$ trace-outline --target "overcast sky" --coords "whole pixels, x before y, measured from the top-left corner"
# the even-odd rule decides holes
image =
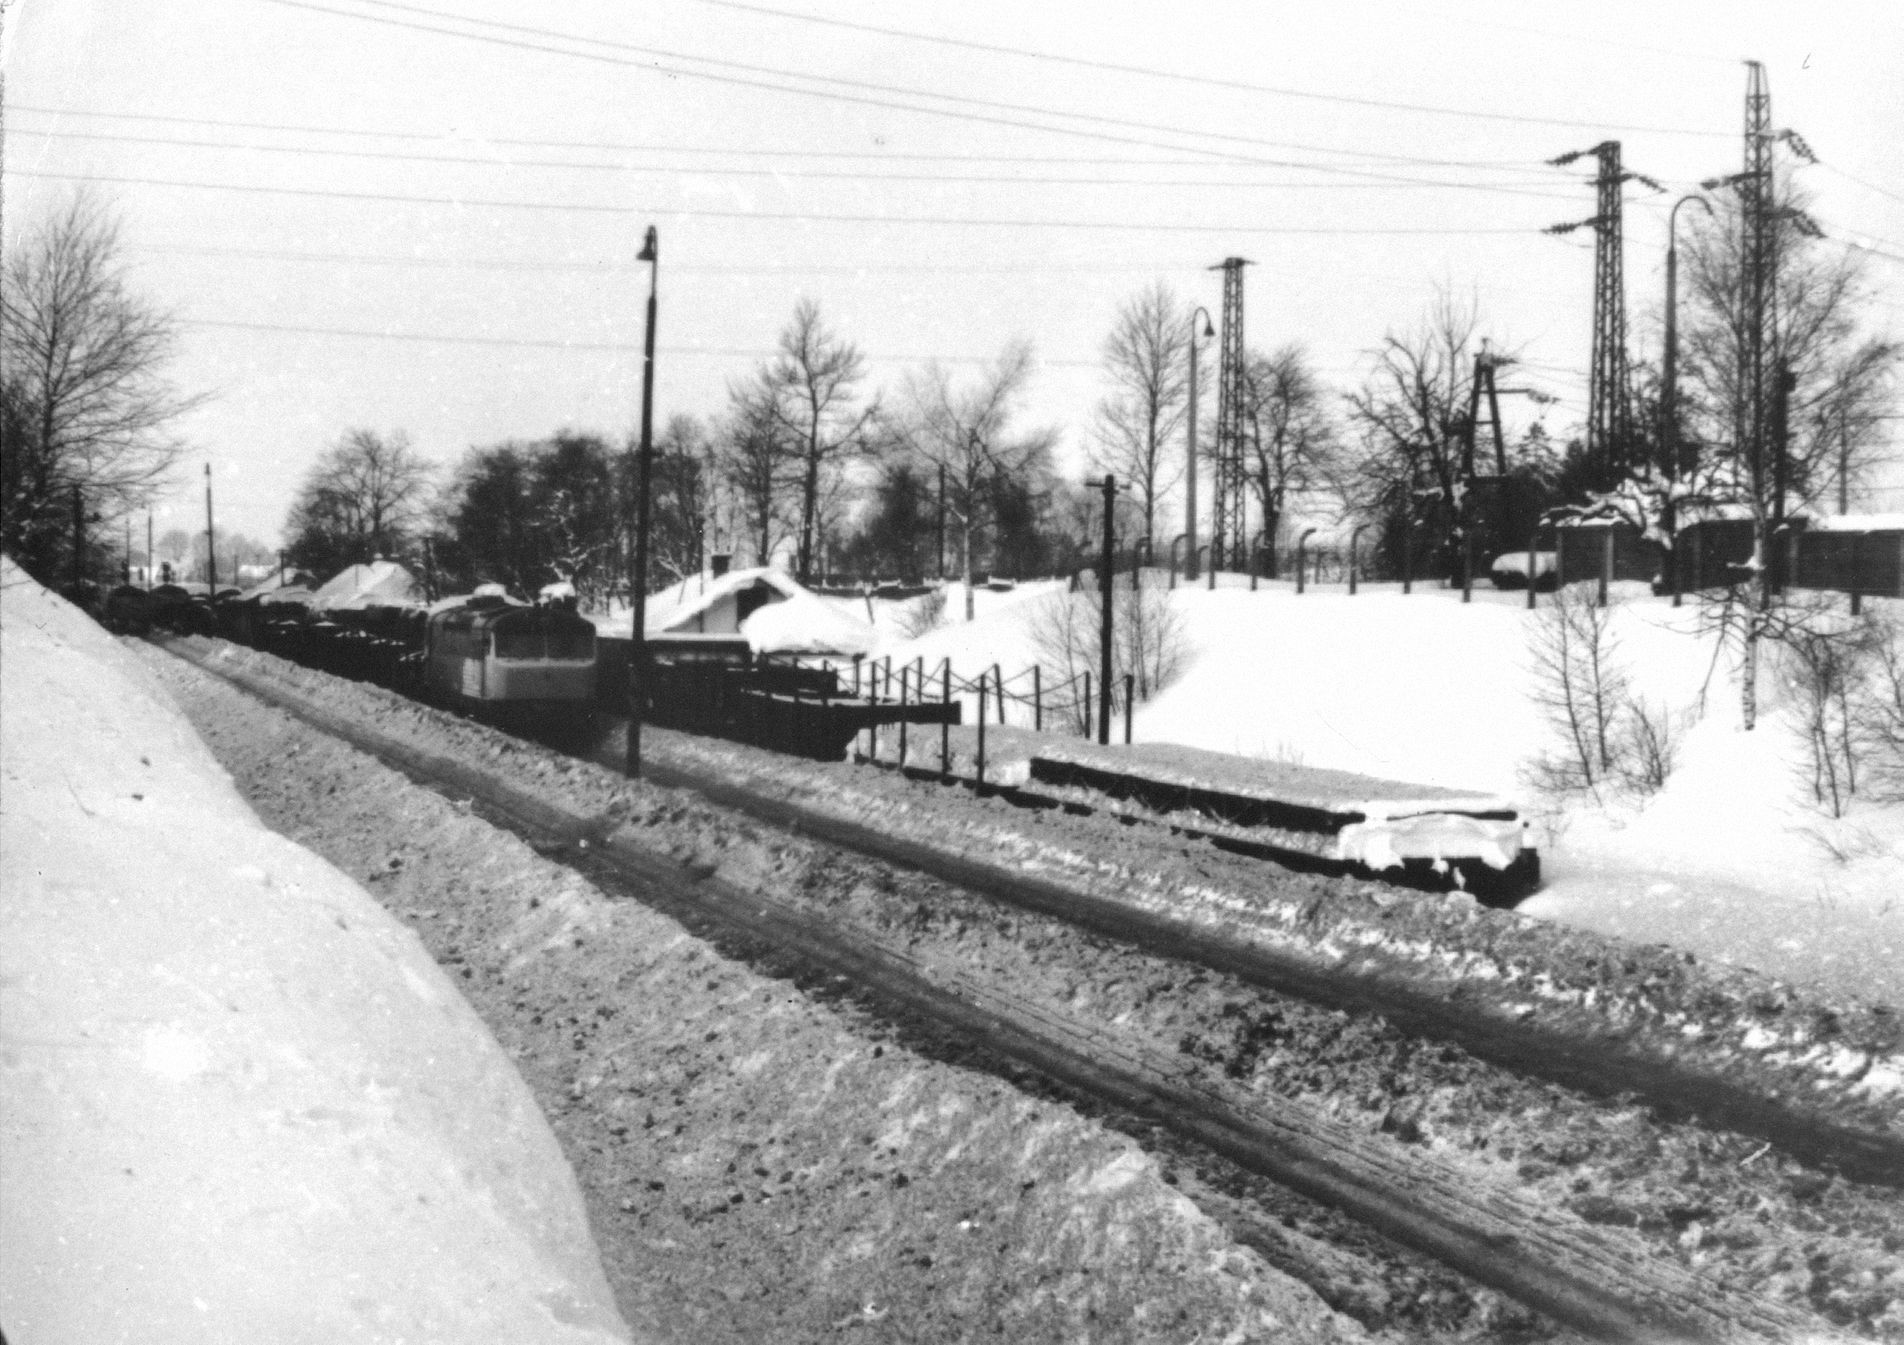
[[[1560,435],[1584,420],[1592,273],[1591,234],[1543,235],[1542,229],[1593,214],[1592,159],[1563,170],[1545,160],[1618,138],[1626,166],[1666,185],[1627,196],[1626,281],[1635,354],[1656,352],[1667,207],[1702,178],[1739,170],[1747,56],[1765,62],[1777,126],[1798,129],[1822,161],[1800,177],[1834,246],[1872,247],[1873,319],[1904,336],[1904,7],[1891,0],[1844,3],[1101,3],[846,4],[843,0],[589,0],[533,6],[494,0],[17,0],[6,13],[5,227],[9,238],[87,181],[118,211],[136,284],[184,323],[177,381],[213,396],[188,422],[193,469],[157,526],[202,526],[200,461],[214,469],[221,525],[274,543],[299,476],[348,427],[400,430],[446,465],[471,446],[577,428],[622,436],[637,423],[647,266],[633,260],[647,225],[661,234],[657,426],[673,413],[717,414],[805,295],[869,357],[873,384],[897,390],[907,370],[932,357],[968,372],[1021,336],[1040,358],[1029,418],[1061,429],[1069,461],[1079,461],[1102,388],[1098,353],[1120,302],[1157,278],[1221,315],[1219,260],[1247,256],[1246,335],[1253,348],[1303,341],[1327,380],[1349,387],[1385,331],[1416,323],[1442,285],[1478,300],[1486,334],[1527,361],[1512,381],[1559,396],[1545,420]],[[1873,505],[1904,510],[1902,487]]]

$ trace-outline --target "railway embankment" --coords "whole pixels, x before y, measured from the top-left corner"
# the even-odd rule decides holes
[[[153,653],[151,663],[265,821],[341,866],[411,927],[500,1039],[535,1093],[580,1179],[610,1281],[629,1323],[663,1338],[705,1341],[1192,1339],[1328,1342],[1362,1339],[1363,1329],[1237,1240],[1185,1196],[1138,1143],[1056,1101],[916,1052],[828,984],[761,973],[639,903],[610,900],[568,869],[405,777],[167,656]],[[273,660],[270,672],[348,716],[442,753],[537,765],[538,790],[569,807],[598,795],[582,783],[601,773],[378,692]],[[617,806],[657,823],[686,802],[664,790],[616,786]]]
[[[1293,999],[1185,958],[1141,956],[1078,930],[1076,913],[1001,908],[970,883],[960,890],[827,857],[824,847],[739,818],[692,795],[631,787],[606,772],[427,712],[374,690],[335,683],[239,650],[205,645],[220,661],[306,688],[335,709],[432,751],[505,766],[514,784],[712,878],[798,897],[948,966],[952,962],[1178,1054],[1256,1092],[1268,1106],[1287,1099],[1443,1163],[1465,1164],[1478,1181],[1516,1185],[1563,1217],[1625,1232],[1723,1292],[1766,1296],[1877,1339],[1904,1339],[1897,1191],[1751,1137],[1696,1124],[1633,1095],[1589,1101],[1472,1056],[1387,1013]],[[1013,873],[1237,947],[1303,951],[1318,983],[1368,987],[1404,982],[1454,1017],[1498,1024],[1524,1041],[1565,1030],[1681,1076],[1715,1078],[1798,1116],[1890,1143],[1897,1115],[1882,1073],[1896,1057],[1883,1006],[1835,1005],[1743,973],[1706,968],[1664,949],[1632,949],[1473,905],[1358,881],[1286,874],[1105,819],[1030,812],[865,768],[790,762],[725,744],[652,734],[647,757],[659,767],[704,769],[798,810],[956,858],[973,869]],[[1342,1261],[1340,1229],[1300,1212],[1263,1222],[1264,1196],[1235,1199],[1235,1178],[1149,1145],[1165,1175],[1275,1263],[1289,1265],[1369,1325],[1414,1335],[1541,1333],[1500,1303],[1404,1260]],[[1797,1052],[1764,1046],[1765,1023],[1817,1024],[1829,1012],[1835,1025]],[[1820,1040],[1868,1053],[1861,1075],[1817,1051]],[[1699,1041],[1707,1026],[1724,1049]]]

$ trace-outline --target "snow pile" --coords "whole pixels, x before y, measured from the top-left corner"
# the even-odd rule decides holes
[[[648,597],[644,613],[646,630],[651,634],[691,633],[706,629],[732,632],[732,601],[748,589],[767,589],[767,601],[749,614],[739,628],[753,650],[760,653],[865,654],[877,638],[871,622],[855,615],[846,602],[813,593],[782,571],[768,566],[733,571],[718,577],[695,575]]]
[[[10,1338],[20,1342],[476,1341],[597,1342],[629,1339],[605,1282],[572,1174],[522,1080],[470,1008],[410,934],[337,870],[262,827],[177,713],[130,658],[85,618],[0,561],[5,716],[0,721],[5,863],[0,925],[0,1291]]]
[[[1546,809],[1529,841],[1541,851],[1545,886],[1521,911],[1645,942],[1665,942],[1711,958],[1894,1003],[1904,1003],[1904,806],[1859,802],[1843,820],[1822,817],[1805,796],[1794,724],[1767,677],[1760,726],[1749,733],[1741,726],[1734,667],[1703,626],[1695,601],[1676,609],[1638,585],[1615,585],[1628,599],[1613,614],[1613,629],[1634,690],[1683,724],[1679,764],[1663,791],[1649,799],[1578,800]],[[1524,594],[1477,589],[1472,603],[1423,582],[1409,597],[1386,585],[1349,597],[1339,585],[1297,596],[1286,582],[1250,592],[1245,576],[1223,575],[1215,591],[1180,585],[1169,598],[1185,629],[1185,672],[1134,716],[1137,742],[1182,744],[1249,757],[1494,794],[1535,806],[1521,779],[1525,765],[1557,743],[1533,702],[1526,644],[1531,621]],[[1008,675],[1036,660],[1036,604],[1014,604],[888,648],[896,665],[922,653],[931,669],[948,654],[961,678],[999,662]]]
[[[876,642],[873,626],[845,611],[837,601],[801,589],[780,600],[755,610],[740,626],[752,650],[761,653],[803,653],[848,656],[865,653]]]
[[[402,565],[392,561],[378,561],[373,563],[352,565],[321,585],[312,595],[311,606],[318,610],[353,609],[371,606],[419,605],[422,601],[422,588]]]
[[[1337,835],[1335,858],[1379,870],[1398,867],[1410,860],[1428,860],[1439,866],[1451,861],[1477,859],[1496,870],[1506,870],[1521,854],[1524,824],[1517,820],[1483,819],[1451,812],[1415,811],[1389,816],[1372,816],[1368,821],[1346,825]]]

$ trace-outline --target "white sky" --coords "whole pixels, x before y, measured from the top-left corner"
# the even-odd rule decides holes
[[[622,435],[637,423],[646,266],[632,260],[648,224],[660,229],[662,265],[655,415],[718,413],[805,294],[870,357],[876,383],[892,388],[924,357],[976,362],[1023,335],[1042,360],[1031,416],[1061,428],[1075,458],[1100,393],[1099,350],[1118,304],[1156,277],[1220,315],[1220,259],[1248,256],[1246,333],[1252,347],[1304,340],[1327,379],[1347,387],[1385,330],[1413,324],[1442,283],[1479,298],[1488,335],[1529,362],[1511,381],[1560,395],[1547,423],[1560,433],[1584,418],[1592,269],[1590,234],[1551,238],[1541,228],[1592,214],[1591,159],[1557,170],[1542,161],[1617,137],[1626,164],[1670,188],[1628,195],[1625,266],[1635,353],[1656,348],[1666,207],[1701,178],[1738,170],[1746,56],[1766,63],[1776,125],[1800,130],[1824,163],[1802,175],[1830,237],[1890,252],[1869,262],[1880,321],[1904,335],[1904,13],[1892,0],[1843,3],[1289,4],[847,4],[837,0],[521,6],[496,0],[190,0],[24,0],[5,15],[7,236],[90,178],[121,213],[137,284],[187,323],[177,380],[214,396],[185,427],[200,451],[157,527],[202,527],[201,458],[216,474],[220,526],[275,540],[299,475],[346,427],[400,428],[446,464],[471,445],[574,428]]]

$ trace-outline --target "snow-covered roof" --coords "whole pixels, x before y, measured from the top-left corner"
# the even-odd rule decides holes
[[[415,605],[422,601],[422,592],[414,577],[401,565],[393,561],[378,561],[373,563],[352,565],[319,587],[313,595],[311,605],[317,610],[339,610],[381,605]]]
[[[812,593],[783,571],[772,567],[753,567],[705,580],[697,575],[648,598],[645,626],[650,635],[688,631],[695,620],[730,598],[759,584],[772,590],[775,596],[741,623],[741,632],[756,653],[819,653],[845,655],[868,653],[878,636],[872,624],[848,613],[840,602]]]
[[[1836,515],[1814,518],[1810,525],[1812,531],[1844,531],[1851,532],[1874,531],[1904,531],[1904,513],[1885,513]]]

